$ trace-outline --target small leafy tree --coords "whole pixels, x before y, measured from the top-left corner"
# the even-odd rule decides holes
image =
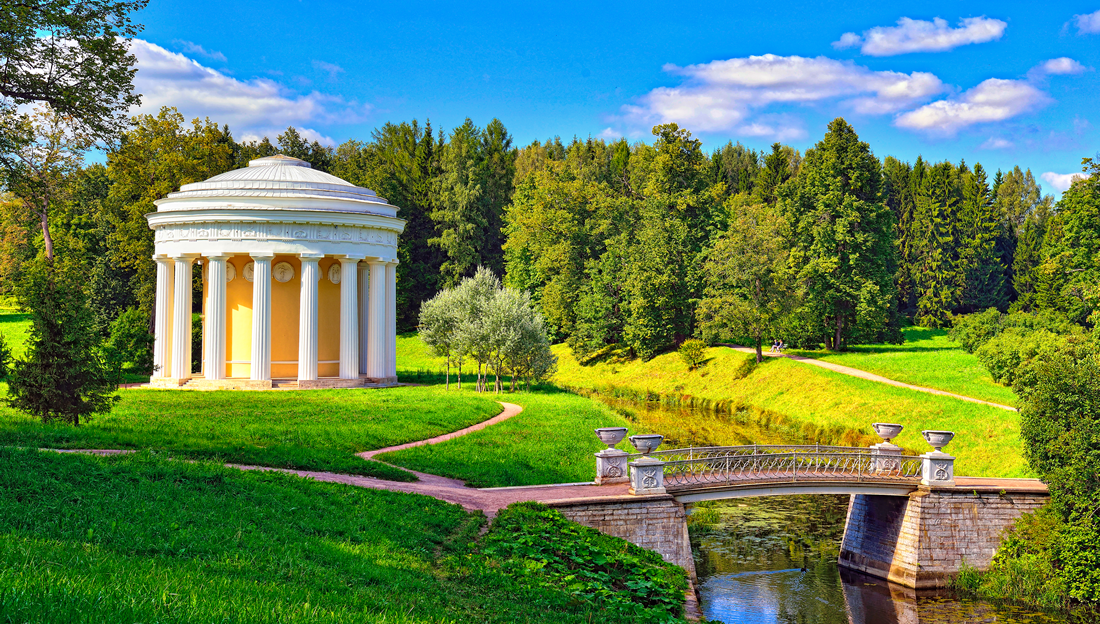
[[[753,341],[758,363],[762,361],[762,344],[767,335],[777,335],[792,306],[793,297],[784,277],[787,271],[788,253],[781,236],[781,220],[777,211],[770,206],[760,204],[742,207],[732,219],[728,234],[718,241],[710,253],[704,268],[707,285],[697,311],[703,335],[709,339],[747,335]]]
[[[460,321],[454,291],[448,288],[422,304],[419,320],[419,334],[421,339],[431,350],[434,355],[444,358],[446,367],[446,388],[449,389],[450,371],[453,361],[461,356],[458,350],[456,331]]]
[[[680,358],[690,370],[695,370],[705,361],[706,355],[706,343],[697,339],[689,339],[683,342],[678,351]]]
[[[39,418],[44,422],[59,421],[76,425],[93,414],[108,412],[119,398],[115,393],[119,382],[118,367],[105,357],[96,333],[93,329],[94,320],[83,290],[80,272],[54,261],[46,260],[29,268],[17,290],[20,306],[31,312],[32,324],[26,355],[15,361],[9,379],[9,396],[5,401],[9,406]]]

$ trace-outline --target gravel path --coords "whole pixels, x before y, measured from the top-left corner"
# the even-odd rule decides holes
[[[941,396],[946,396],[969,402],[987,405],[1011,411],[1018,411],[1015,407],[982,400],[975,398],[926,387],[913,385],[888,378],[869,372],[812,358],[790,354],[772,353],[764,351],[763,356],[786,358],[816,366],[839,373],[876,382]],[[724,346],[743,353],[755,354],[755,349],[738,345],[724,344]]]

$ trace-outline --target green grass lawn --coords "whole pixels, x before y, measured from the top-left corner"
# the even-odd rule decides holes
[[[609,358],[591,365],[580,365],[563,344],[554,346],[560,365],[553,381],[560,386],[596,391],[606,395],[682,401],[687,403],[717,405],[736,414],[744,414],[756,424],[785,435],[791,441],[852,444],[861,445],[876,441],[870,426],[874,422],[899,422],[907,427],[896,443],[920,453],[930,449],[919,434],[922,429],[948,429],[958,434],[947,450],[957,456],[957,472],[961,475],[1014,477],[1027,475],[1019,432],[1018,413],[850,377],[790,360],[768,358],[762,365],[755,365],[753,356],[724,348],[709,348],[707,363],[696,371],[688,371],[676,353],[666,353],[647,362]]]
[[[231,391],[121,390],[121,400],[110,414],[97,416],[81,426],[49,425],[0,405],[0,445],[54,448],[106,448],[166,450],[179,457],[214,459],[236,463],[348,473],[403,480],[412,478],[406,472],[355,457],[354,453],[426,438],[453,431],[487,419],[500,412],[500,406],[490,398],[455,394],[433,387],[402,387],[386,389],[357,389],[263,392]]]
[[[30,314],[22,313],[12,309],[0,307],[0,335],[11,349],[14,357],[22,356],[25,350],[25,343],[28,339],[31,326]]]
[[[524,408],[520,414],[494,426],[436,445],[418,447],[379,455],[377,459],[415,470],[464,480],[472,487],[496,487],[555,483],[590,482],[595,478],[594,453],[606,447],[596,437],[593,430],[598,427],[627,426],[626,420],[606,406],[596,401],[566,392],[552,389],[533,392],[500,395],[501,400],[516,403]],[[471,390],[451,390],[452,396],[477,397]],[[625,440],[619,447],[634,452]]]
[[[212,464],[169,461],[149,453],[113,458],[62,455],[28,450],[0,449],[0,621],[96,624],[108,622],[204,623],[213,622],[299,623],[626,622],[669,621],[669,610],[645,609],[637,598],[623,601],[612,580],[597,588],[570,588],[568,579],[538,570],[573,566],[584,577],[656,584],[670,597],[684,578],[656,555],[581,526],[566,533],[555,531],[557,551],[535,548],[522,538],[545,533],[561,516],[503,513],[510,525],[489,530],[485,552],[476,541],[485,517],[427,497],[315,482],[286,475],[242,472]],[[596,547],[612,556],[604,565],[572,564],[559,553]],[[644,561],[647,568],[631,576],[615,571],[620,555],[624,561]]]
[[[1017,406],[1017,398],[1011,389],[994,382],[989,372],[974,355],[966,352],[960,345],[949,338],[947,330],[910,327],[902,329],[907,341],[900,345],[879,344],[855,346],[843,353],[793,350],[792,353],[875,373],[894,380],[937,389],[1005,405]]]

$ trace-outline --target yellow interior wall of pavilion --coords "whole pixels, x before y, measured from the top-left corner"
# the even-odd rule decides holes
[[[272,267],[281,262],[288,262],[294,269],[294,277],[283,284],[272,278],[272,354],[272,378],[297,378],[301,280],[301,262],[297,256],[276,256],[272,261]],[[235,268],[236,278],[227,283],[226,294],[227,305],[226,344],[227,373],[229,377],[246,378],[250,377],[253,284],[244,278],[244,267],[253,260],[247,255],[232,256],[228,261]],[[340,264],[337,259],[325,258],[319,262],[321,276],[318,292],[318,377],[337,377],[339,372],[340,286],[329,279],[329,267]]]
[[[339,266],[339,260],[325,257],[319,261],[320,279],[318,294],[318,377],[339,377],[340,303],[340,285],[333,283],[329,278],[329,269],[334,265]]]
[[[301,278],[301,263],[299,257],[289,256],[275,256],[271,263],[272,268],[271,335],[271,375],[273,379],[288,378],[296,378],[298,373],[297,366],[298,358]],[[295,269],[293,278],[284,283],[274,279],[274,267],[281,262],[287,262]]]
[[[227,261],[234,266],[236,278],[226,284],[227,315],[226,320],[226,357],[229,377],[249,378],[251,372],[249,361],[251,357],[252,301],[252,283],[244,279],[244,267],[253,260],[247,255],[236,255]]]

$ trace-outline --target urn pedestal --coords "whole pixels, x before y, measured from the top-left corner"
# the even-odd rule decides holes
[[[637,495],[665,494],[666,490],[663,484],[663,476],[664,462],[648,457],[643,457],[629,463],[631,482],[630,494]]]

